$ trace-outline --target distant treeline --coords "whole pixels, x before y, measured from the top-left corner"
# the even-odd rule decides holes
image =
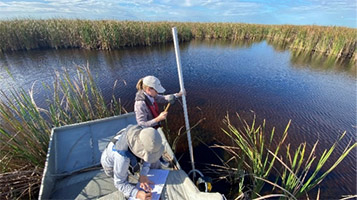
[[[314,52],[325,55],[357,61],[357,55],[356,51],[357,43],[357,30],[352,28],[329,26],[330,27],[322,26],[266,25],[234,23],[190,23],[168,22],[150,22],[128,21],[100,20],[77,20],[59,19],[39,20],[26,19],[22,20],[10,20],[0,21],[0,52],[11,51],[47,48],[77,48],[110,50],[130,46],[153,45],[153,44],[171,42],[172,38],[171,27],[177,26],[180,41],[188,41],[192,39],[222,39],[235,41],[244,40],[266,40],[283,45],[290,49],[296,49],[300,51],[307,51]]]

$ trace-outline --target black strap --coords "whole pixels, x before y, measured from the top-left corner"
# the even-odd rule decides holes
[[[110,141],[111,142],[114,144],[119,140],[113,137]]]

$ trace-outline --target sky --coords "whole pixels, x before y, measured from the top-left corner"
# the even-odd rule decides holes
[[[24,0],[20,1],[6,0],[0,0],[0,20],[29,18],[34,19],[63,18],[101,20],[99,19],[120,20],[149,21],[168,21],[191,22],[226,22],[241,23],[264,24],[282,24],[305,25],[341,26],[357,28],[357,0]]]

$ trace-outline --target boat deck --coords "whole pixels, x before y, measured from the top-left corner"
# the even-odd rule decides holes
[[[102,169],[90,170],[92,171],[83,172],[65,177],[57,181],[55,188],[50,197],[50,199],[75,199],[79,200],[84,199],[125,199],[122,193],[119,193],[117,189],[115,188],[113,183],[113,179],[107,176]]]

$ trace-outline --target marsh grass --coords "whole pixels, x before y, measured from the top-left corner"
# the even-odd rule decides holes
[[[279,134],[278,143],[273,145],[272,142],[276,134],[274,127],[269,134],[265,127],[265,119],[261,125],[257,125],[255,117],[250,125],[237,114],[240,124],[238,129],[232,125],[228,116],[226,117],[225,122],[228,129],[221,129],[233,140],[233,146],[228,146],[216,145],[215,147],[222,148],[232,156],[224,162],[224,169],[229,169],[229,173],[225,175],[234,177],[230,179],[232,184],[241,184],[242,180],[248,177],[253,180],[252,184],[247,186],[252,192],[246,193],[245,197],[249,194],[249,198],[260,199],[275,197],[294,199],[302,198],[306,199],[310,199],[308,193],[320,184],[329,173],[339,165],[342,161],[353,149],[357,147],[357,143],[353,143],[350,141],[336,161],[330,161],[330,157],[345,134],[343,133],[330,148],[323,151],[322,155],[317,156],[316,151],[318,144],[317,140],[308,154],[305,142],[299,145],[296,150],[292,150],[290,144],[285,144],[285,140],[288,135],[288,129],[291,122],[288,123],[284,132]],[[271,189],[268,195],[264,195],[263,187],[268,184]],[[326,166],[328,159],[332,166]],[[319,199],[320,192],[318,196],[313,198]],[[245,169],[245,174],[240,172]],[[237,193],[242,194],[243,190]],[[270,177],[275,177],[272,181]]]
[[[314,25],[306,26],[280,25],[268,25],[233,23],[201,23],[157,22],[124,21],[104,20],[80,20],[58,19],[39,20],[27,19],[17,19],[13,20],[4,20],[0,21],[0,52],[10,51],[25,50],[44,48],[77,48],[110,50],[124,47],[154,45],[152,44],[172,42],[171,27],[177,27],[180,41],[188,41],[192,39],[218,39],[232,41],[241,41],[246,40],[259,41],[266,40],[276,45],[284,46],[288,49],[309,52],[313,52],[327,56],[349,60],[356,64],[357,58],[356,47],[357,49],[356,29],[343,27],[327,26],[318,26]]]
[[[51,94],[47,100],[47,108],[41,108],[36,105],[34,94],[34,86],[28,93],[22,89],[12,89],[9,95],[1,91],[2,97],[0,101],[0,167],[1,171],[0,180],[2,186],[2,190],[0,199],[9,198],[9,199],[30,197],[38,191],[42,173],[46,157],[50,134],[52,128],[74,123],[86,121],[121,114],[122,110],[119,100],[113,97],[109,103],[105,101],[100,90],[96,85],[88,66],[77,66],[77,77],[72,79],[67,71],[62,73],[56,72],[56,79],[52,86],[48,85],[43,85]]]
[[[0,176],[0,185],[1,185],[0,189],[1,195],[0,194],[1,199],[28,199],[36,199],[36,194],[40,187],[41,177],[42,179],[42,173],[36,168],[32,169],[25,166],[22,168],[11,172],[1,173]]]

